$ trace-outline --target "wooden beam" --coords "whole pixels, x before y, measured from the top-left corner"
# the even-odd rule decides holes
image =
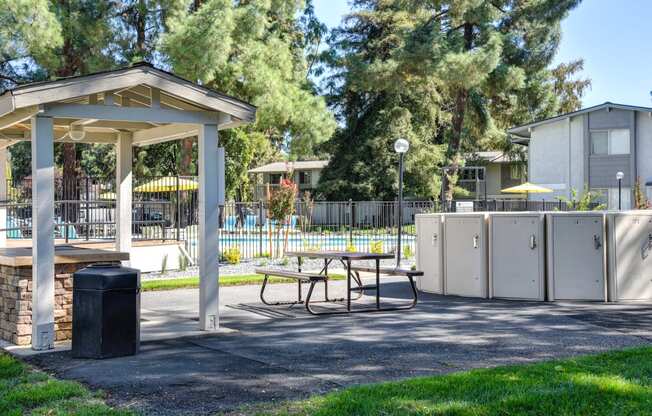
[[[44,115],[51,117],[83,119],[90,118],[101,120],[130,121],[139,122],[166,123],[195,124],[205,124],[209,123],[216,124],[219,122],[219,113],[206,111],[186,111],[166,109],[136,108],[124,108],[117,106],[87,105],[71,104],[58,104],[46,104]]]
[[[85,138],[80,141],[72,141],[67,135],[67,130],[54,130],[53,135],[53,140],[62,142],[87,143],[96,143],[115,144],[118,133],[110,132],[112,133],[102,132],[86,132]],[[13,141],[8,146],[20,141],[32,141],[32,135],[30,131],[26,131],[22,133],[0,133],[0,140],[4,139],[4,142]],[[0,149],[2,145],[0,144]]]
[[[151,90],[150,97],[151,95],[150,104],[151,102],[150,107],[153,108],[160,108],[161,106],[161,93],[159,89],[157,88],[151,87],[150,90]]]
[[[18,109],[13,112],[1,117],[0,118],[0,130],[13,126],[13,125],[24,121],[29,119],[40,111],[37,105],[24,108]]]
[[[166,125],[138,131],[133,134],[133,144],[139,146],[149,145],[166,141],[180,139],[197,135],[199,130],[199,126],[186,124],[169,124],[171,125]]]

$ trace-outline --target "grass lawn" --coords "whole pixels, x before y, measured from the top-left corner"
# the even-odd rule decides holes
[[[199,277],[193,277],[174,279],[148,280],[142,282],[141,287],[143,291],[169,290],[185,288],[199,288]],[[265,276],[257,274],[249,275],[233,275],[219,276],[220,286],[229,286],[253,284],[261,284]],[[291,279],[277,278],[269,278],[268,283],[290,283],[297,282]],[[337,274],[330,274],[331,280],[343,280],[345,275]]]
[[[512,366],[455,373],[450,375],[419,378],[403,381],[355,387],[306,400],[269,408],[248,409],[244,414],[271,415],[312,415],[317,416],[362,415],[474,415],[652,415],[652,348],[640,348],[538,364]]]
[[[58,416],[73,415],[97,416],[104,415],[111,416],[126,415],[132,415],[131,412],[112,409],[103,403],[101,396],[96,393],[92,393],[79,383],[68,381],[55,380],[42,372],[36,371],[6,354],[0,352],[0,415],[12,416],[29,415],[54,415]]]

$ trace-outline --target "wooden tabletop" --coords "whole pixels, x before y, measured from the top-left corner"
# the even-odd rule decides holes
[[[63,245],[59,246],[55,246],[55,264],[87,263],[88,262],[111,262],[116,261],[129,260],[129,253],[95,248],[80,247],[69,245]],[[0,248],[0,265],[16,267],[25,266],[31,266],[33,263],[31,247],[9,247],[5,248]]]
[[[319,258],[332,259],[337,258],[345,260],[363,260],[386,259],[391,259],[395,257],[393,254],[387,253],[352,252],[342,251],[289,251],[284,254],[288,256],[315,258]]]

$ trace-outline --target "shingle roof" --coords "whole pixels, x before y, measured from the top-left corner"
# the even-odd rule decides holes
[[[317,160],[315,161],[305,161],[283,162],[275,162],[252,169],[247,172],[251,173],[283,173],[294,170],[316,170],[323,169],[328,164],[328,160]]]

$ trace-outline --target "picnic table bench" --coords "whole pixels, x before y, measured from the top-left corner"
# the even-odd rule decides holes
[[[256,268],[255,273],[264,275],[264,279],[261,287],[260,298],[263,303],[270,306],[305,304],[307,311],[313,314],[320,314],[310,309],[311,300],[314,287],[318,282],[324,282],[325,292],[325,298],[323,302],[336,302],[345,300],[343,299],[330,299],[328,296],[328,282],[329,278],[327,274],[298,272],[286,270],[282,270],[266,268]],[[296,280],[298,285],[298,296],[296,301],[284,301],[270,302],[265,299],[265,290],[270,277],[278,277]],[[302,283],[306,283],[310,285],[305,302],[302,298]]]
[[[423,275],[422,271],[385,267],[380,267],[380,259],[392,259],[394,256],[390,254],[338,252],[334,251],[305,251],[301,252],[289,252],[285,255],[293,255],[298,257],[298,271],[294,271],[256,268],[256,273],[265,275],[260,295],[261,300],[265,305],[304,304],[308,312],[314,315],[318,315],[403,310],[412,308],[417,304],[418,296],[414,277]],[[412,300],[408,305],[396,306],[381,306],[380,297],[380,274],[408,277],[412,294]],[[271,276],[293,279],[297,281],[298,291],[298,297],[296,301],[270,303],[263,297],[268,281]],[[346,269],[347,294],[345,299],[329,299],[328,294],[328,266],[334,260],[340,261]],[[325,292],[325,298],[323,302],[336,302],[345,301],[346,310],[334,310],[316,311],[311,308],[313,290],[318,282],[324,282]],[[363,295],[365,290],[374,290],[376,294],[375,307],[368,307],[360,309],[351,310],[351,301],[359,299]],[[302,257],[324,259],[324,266],[319,273],[305,273],[301,271]],[[376,281],[374,285],[363,285],[359,272],[368,272],[376,274]],[[352,261],[360,260],[375,260],[375,267],[357,266],[352,265]],[[302,297],[302,284],[310,284],[305,302]],[[351,292],[356,292],[357,297],[352,299]]]

